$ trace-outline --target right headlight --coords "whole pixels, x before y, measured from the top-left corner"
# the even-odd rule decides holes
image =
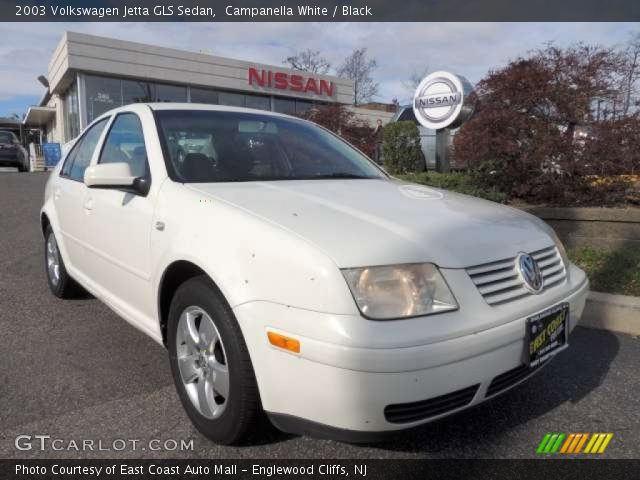
[[[360,311],[365,317],[378,320],[398,319],[433,314],[457,309],[458,305],[447,284],[436,266],[429,263],[422,264],[409,264],[343,269],[342,272]]]

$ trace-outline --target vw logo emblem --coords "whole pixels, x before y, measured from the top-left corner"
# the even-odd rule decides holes
[[[516,269],[520,278],[523,282],[526,289],[533,293],[540,293],[543,288],[544,280],[542,274],[538,265],[531,255],[524,253],[520,253],[516,259]]]

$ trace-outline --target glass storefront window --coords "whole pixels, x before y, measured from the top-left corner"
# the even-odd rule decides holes
[[[182,103],[187,102],[187,91],[186,87],[173,85],[163,84],[155,84],[155,101],[160,102],[180,102]]]
[[[197,88],[191,88],[191,92],[190,99],[192,103],[215,104],[219,104],[219,92],[214,90],[203,89]]]
[[[95,118],[112,109],[124,105],[143,102],[187,102],[188,97],[191,103],[214,104],[244,107],[269,111],[273,109],[277,112],[289,114],[304,114],[318,103],[306,100],[255,94],[159,83],[145,81],[84,74],[84,84],[85,98],[81,99],[86,106],[87,123],[91,123]],[[65,109],[65,139],[70,140],[79,134],[80,128],[78,109],[78,91],[75,82],[63,97]]]
[[[153,84],[144,81],[122,80],[122,89],[123,103],[124,105],[133,103],[148,102],[153,102],[155,97],[155,89]]]
[[[245,107],[245,95],[236,93],[226,92],[219,92],[219,103],[222,105],[232,106],[236,106]]]
[[[66,143],[78,136],[80,132],[80,124],[79,111],[78,98],[77,83],[74,81],[63,96],[63,106],[64,128],[64,137]]]
[[[278,98],[274,98],[274,111],[281,113],[290,114],[294,114],[296,111],[296,101],[291,99]]]
[[[246,107],[251,108],[265,110],[271,110],[271,101],[270,97],[261,95],[246,95]]]
[[[300,100],[296,100],[296,105],[295,110],[296,114],[303,114],[305,113],[314,107],[314,103],[309,101]]]
[[[103,113],[122,105],[122,82],[120,79],[85,75],[86,102],[87,112],[87,122],[90,123]]]

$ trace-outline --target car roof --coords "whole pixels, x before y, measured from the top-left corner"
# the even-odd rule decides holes
[[[181,103],[165,102],[163,103],[145,103],[148,107],[155,111],[174,110],[213,111],[233,112],[242,113],[250,113],[273,116],[275,117],[296,118],[289,115],[271,111],[256,109],[241,107],[208,104],[190,103]]]
[[[231,112],[256,114],[302,121],[308,121],[301,118],[276,112],[240,107],[193,103],[176,103],[172,102],[158,103],[143,102],[129,104],[112,109],[102,114],[93,120],[89,126],[113,115],[124,112],[139,112],[143,109],[150,109],[154,111],[210,111]]]

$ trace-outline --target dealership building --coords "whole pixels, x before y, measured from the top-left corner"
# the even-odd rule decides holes
[[[98,116],[112,108],[136,102],[190,102],[238,106],[287,113],[302,113],[316,105],[331,104],[353,105],[354,99],[354,86],[351,80],[333,76],[294,71],[280,66],[268,65],[200,53],[196,53],[72,32],[65,32],[49,63],[46,77],[39,77],[47,89],[39,105],[29,108],[24,124],[40,127],[44,141],[66,143],[75,137]],[[372,123],[381,116],[385,122],[394,114],[374,111],[370,114],[358,108],[358,114]]]

